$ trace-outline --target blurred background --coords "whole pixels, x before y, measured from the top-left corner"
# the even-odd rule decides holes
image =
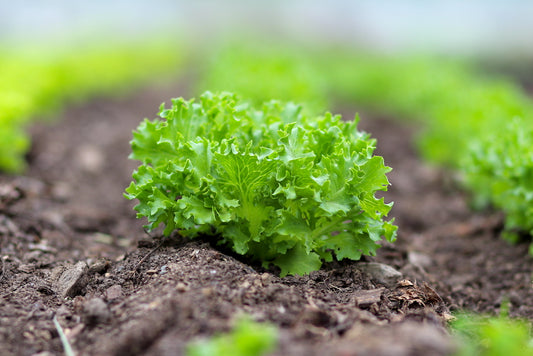
[[[325,40],[346,43],[387,52],[410,51],[432,52],[470,56],[533,57],[533,2],[516,0],[425,1],[411,0],[359,0],[355,1],[343,0],[318,1],[314,0],[265,1],[225,0],[176,1],[168,0],[136,1],[116,0],[111,1],[99,0],[80,2],[61,0],[51,0],[44,2],[35,0],[9,1],[1,0],[0,5],[0,42],[15,43],[41,42],[45,40],[62,41],[75,41],[80,38],[113,35],[121,37],[131,37],[175,34],[187,41],[200,41],[234,33],[272,34],[307,41]]]

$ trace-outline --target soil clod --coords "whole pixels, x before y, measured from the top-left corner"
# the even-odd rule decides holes
[[[86,262],[77,262],[74,266],[66,267],[60,275],[57,281],[56,288],[59,294],[63,297],[74,297],[82,292],[88,281],[87,274],[88,268]]]

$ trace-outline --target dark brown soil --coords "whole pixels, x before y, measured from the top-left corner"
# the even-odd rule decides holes
[[[181,355],[188,341],[230,329],[236,315],[245,313],[260,321],[268,321],[280,327],[279,345],[275,355],[446,355],[452,353],[455,346],[446,329],[451,311],[464,310],[496,314],[503,300],[509,300],[511,314],[533,320],[532,261],[527,252],[528,244],[509,245],[498,237],[502,219],[499,214],[471,211],[453,176],[423,164],[418,160],[411,144],[413,130],[387,120],[363,118],[360,126],[378,138],[379,152],[394,169],[390,176],[392,186],[385,199],[396,201],[392,213],[399,227],[398,242],[383,247],[376,256],[357,262],[332,263],[308,276],[280,278],[273,273],[230,253],[217,249],[205,241],[162,240],[148,236],[132,210],[133,204],[121,196],[137,163],[127,160],[131,131],[145,117],[153,117],[160,102],[188,93],[184,89],[146,90],[127,100],[118,101],[96,100],[87,105],[70,109],[54,125],[33,127],[34,146],[29,156],[30,166],[25,176],[0,176],[0,355],[62,355],[63,349],[53,318],[61,325],[75,352],[80,355]],[[383,263],[403,274],[383,275],[383,271],[371,272],[369,266],[384,269]]]

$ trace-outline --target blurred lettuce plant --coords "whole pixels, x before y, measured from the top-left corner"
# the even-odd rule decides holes
[[[504,303],[501,315],[496,317],[468,314],[464,314],[458,315],[456,320],[451,323],[452,332],[455,336],[458,343],[458,351],[455,356],[506,356],[510,355],[523,356],[529,356],[533,355],[533,339],[532,335],[531,324],[524,320],[516,319],[512,319],[508,317],[508,307]]]
[[[17,49],[3,48],[0,52],[0,171],[21,173],[25,166],[24,156],[30,147],[30,140],[24,128],[33,120],[51,116],[67,103],[80,102],[94,95],[117,96],[134,87],[166,77],[174,76],[181,67],[182,56],[177,48],[169,50],[167,44],[163,47],[160,41],[141,43],[123,43],[116,45],[97,44],[64,48],[51,46],[46,47]]]
[[[186,356],[262,356],[276,349],[278,337],[278,332],[276,328],[270,324],[254,322],[249,317],[240,317],[237,321],[233,330],[226,334],[220,334],[204,340],[198,340],[188,345],[186,349]]]

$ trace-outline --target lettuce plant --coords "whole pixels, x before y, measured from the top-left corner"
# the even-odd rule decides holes
[[[128,199],[138,199],[137,215],[148,219],[148,230],[164,224],[164,234],[168,235],[178,229],[182,235],[193,237],[199,234],[213,234],[236,252],[262,261],[265,266],[271,263],[281,268],[281,275],[306,273],[319,269],[323,261],[347,259],[358,260],[361,256],[374,254],[384,236],[389,242],[395,239],[396,226],[384,219],[392,206],[375,197],[375,192],[386,190],[389,183],[385,174],[391,170],[385,166],[382,157],[374,156],[375,142],[368,134],[357,131],[357,121],[347,122],[329,113],[319,117],[308,117],[302,114],[302,107],[291,103],[267,102],[258,110],[232,93],[213,94],[207,91],[198,100],[173,99],[169,110],[162,105],[159,112],[160,119],[143,121],[133,135],[131,158],[143,162],[133,174],[134,181],[126,190]]]
[[[472,152],[465,166],[466,176],[466,183],[476,194],[476,202],[480,207],[490,203],[495,207],[504,211],[506,215],[504,237],[513,242],[517,240],[521,232],[526,232],[533,237],[533,130],[529,128],[527,121],[520,117],[516,117],[497,133],[485,138],[472,147]],[[533,243],[529,248],[533,254]]]

